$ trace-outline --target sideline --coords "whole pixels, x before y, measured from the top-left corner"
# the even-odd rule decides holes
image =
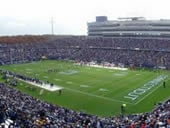
[[[17,79],[26,83],[39,87],[45,89],[49,91],[56,91],[61,90],[64,88],[56,85],[51,86],[50,84],[45,84],[44,82],[41,86],[41,84],[37,84],[37,83],[24,80],[14,77]]]
[[[94,64],[83,64],[83,65],[87,66],[91,67],[104,68],[109,69],[120,70],[124,70],[122,71],[128,70],[128,68],[116,67],[110,66],[106,66]],[[81,63],[74,63],[77,65],[82,65]]]

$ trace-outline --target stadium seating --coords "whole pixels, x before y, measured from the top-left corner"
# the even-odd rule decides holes
[[[158,104],[154,110],[152,112],[140,114],[130,115],[122,117],[115,116],[110,118],[104,118],[86,114],[81,112],[77,112],[72,110],[57,106],[47,103],[44,102],[22,93],[2,83],[0,83],[0,96],[1,100],[0,102],[1,112],[0,116],[1,124],[0,126],[19,127],[23,127],[27,128],[34,127],[57,128],[85,128],[111,128],[122,127],[120,128],[129,127],[133,127],[131,128],[140,127],[169,127],[170,125],[170,100],[168,100],[163,103]]]
[[[163,66],[167,68],[165,69],[170,69],[170,39],[162,38],[120,38],[115,38],[89,37],[83,36],[30,36],[8,37],[0,37],[0,64],[3,65],[8,64],[29,62],[39,60],[44,56],[50,59],[68,59],[86,61],[90,61],[94,60],[99,62],[104,61],[111,62],[116,64],[121,63],[127,66],[133,65],[141,67],[147,67],[152,68],[156,66]],[[135,128],[142,127],[140,128],[160,127],[164,128],[166,127],[170,127],[170,100],[160,103],[155,107],[153,111],[145,113],[123,116],[114,116],[109,118],[99,117],[94,115],[90,115],[82,112],[77,112],[70,109],[64,108],[59,106],[55,106],[51,104],[44,102],[22,93],[3,83],[0,83],[0,127],[33,128],[39,127],[50,128],[118,128],[116,127],[125,128]]]
[[[94,61],[99,61],[97,62],[105,61],[117,64],[122,63],[127,66],[134,65],[137,67],[146,67],[150,68],[159,67],[164,67],[169,70],[170,66],[170,39],[162,38],[164,39],[158,38],[112,38],[96,37],[74,36],[59,36],[55,36],[49,37],[51,36],[39,37],[30,36],[26,37],[14,37],[16,38],[11,37],[3,39],[0,38],[0,52],[3,54],[0,54],[0,65],[5,64],[18,63],[34,61],[39,60],[44,56],[50,59],[69,59],[73,60]]]

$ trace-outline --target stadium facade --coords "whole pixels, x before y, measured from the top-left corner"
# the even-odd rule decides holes
[[[141,36],[148,37],[146,36],[152,37],[150,36],[157,37],[170,37],[170,20],[161,19],[159,20],[147,20],[143,17],[134,17],[118,18],[118,20],[114,20],[112,21],[108,20],[106,16],[97,16],[95,22],[91,22],[87,23],[88,27],[88,35],[91,36],[107,36],[112,37],[116,36],[127,37],[131,36],[131,37]]]

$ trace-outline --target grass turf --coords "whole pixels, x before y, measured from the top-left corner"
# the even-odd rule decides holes
[[[35,86],[34,89],[30,89],[28,84],[21,82],[16,88],[28,94],[45,101],[78,111],[82,111],[87,113],[92,114],[103,116],[111,116],[120,114],[120,107],[123,103],[127,104],[125,110],[125,114],[137,113],[146,112],[152,110],[154,106],[154,104],[169,98],[170,90],[170,81],[168,76],[166,79],[166,88],[162,87],[163,79],[158,85],[154,86],[143,94],[139,95],[134,101],[123,97],[128,95],[128,93],[132,92],[136,89],[143,87],[147,83],[154,80],[158,77],[162,75],[166,76],[170,75],[168,71],[159,71],[137,70],[129,70],[125,71],[109,69],[89,67],[90,66],[82,66],[74,65],[74,63],[66,61],[57,61],[47,60],[43,61],[21,64],[7,65],[0,67],[2,69],[9,70],[21,74],[28,76],[33,77],[39,78],[40,80],[47,81],[56,85],[64,87],[63,91],[61,96],[59,96],[57,90],[56,92],[52,92],[45,90],[41,96],[40,93],[41,89]]]

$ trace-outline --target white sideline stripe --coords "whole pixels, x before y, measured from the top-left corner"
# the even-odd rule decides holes
[[[93,97],[94,97],[106,100],[114,102],[116,101],[117,102],[129,104],[134,105],[134,104],[127,102],[123,101],[110,98],[96,95],[89,93],[84,92],[77,90],[72,89],[64,87],[64,89],[65,89],[75,92],[79,93]]]
[[[123,71],[128,70],[128,68],[124,68],[116,67],[111,67],[99,65],[85,65],[87,66],[100,68],[112,69],[117,70],[125,70]]]
[[[34,82],[27,81],[17,78],[15,78],[26,83],[39,87],[45,89],[49,91],[55,91],[63,89],[64,88],[56,85],[53,85],[52,88],[50,84],[43,84],[41,85]]]

